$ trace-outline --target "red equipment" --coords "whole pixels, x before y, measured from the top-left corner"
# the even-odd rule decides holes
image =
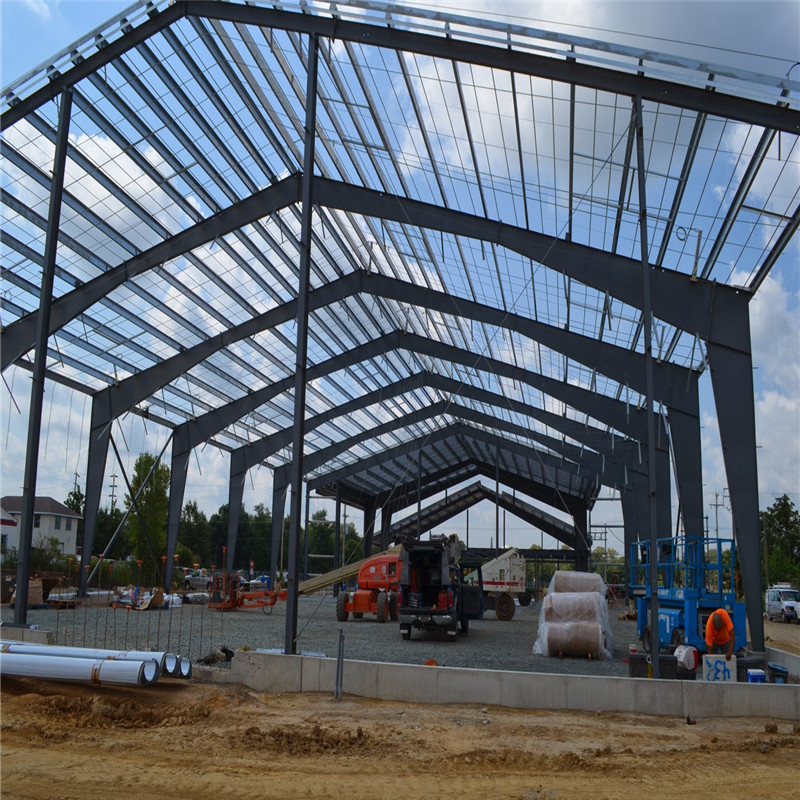
[[[395,621],[398,619],[398,597],[401,568],[399,553],[377,555],[367,560],[360,568],[357,579],[357,587],[351,598],[346,591],[340,592],[337,598],[336,612],[337,620],[341,622],[347,621],[349,614],[353,614],[354,619],[361,619],[364,613],[375,613],[379,622],[385,622],[390,618]]]
[[[271,590],[261,589],[251,592],[241,576],[235,573],[218,572],[212,575],[212,590],[208,608],[224,611],[235,610],[239,608],[247,608],[262,607],[265,614],[270,614],[274,605],[278,600],[285,601],[287,596],[287,589],[281,589]]]

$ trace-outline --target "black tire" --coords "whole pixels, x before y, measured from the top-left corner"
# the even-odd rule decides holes
[[[212,589],[212,582],[210,581],[208,581],[206,585],[206,591],[209,593],[211,593]]]
[[[346,608],[346,604],[348,600],[348,596],[347,592],[340,592],[337,598],[336,611],[336,617],[339,622],[346,622],[349,616]]]
[[[384,592],[380,592],[377,599],[376,615],[378,623],[385,623],[388,618],[388,595]]]
[[[185,590],[187,591],[191,591],[191,584],[189,580],[186,580],[185,583]]]
[[[781,615],[781,622],[785,624],[789,621],[788,620],[785,611],[783,611]]]
[[[520,606],[527,607],[530,605],[532,598],[531,594],[528,592],[524,592],[518,596],[518,601]]]
[[[648,654],[650,653],[651,641],[651,630],[649,625],[644,628],[642,639],[642,643],[644,652]]]
[[[510,595],[503,593],[496,599],[495,612],[498,620],[505,621],[509,621],[513,618],[515,611],[515,604],[513,599]]]
[[[463,615],[460,619],[460,631],[461,635],[468,635],[469,629],[469,618]]]
[[[396,591],[391,591],[389,594],[389,616],[392,621],[397,621],[399,617],[398,610],[398,595]]]
[[[677,647],[684,644],[684,627],[678,627],[673,630],[671,637],[671,644]]]
[[[410,626],[401,627],[400,630],[402,638],[405,640],[411,640],[411,630]]]

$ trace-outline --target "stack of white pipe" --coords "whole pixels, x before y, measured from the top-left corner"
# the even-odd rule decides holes
[[[30,644],[12,641],[0,641],[0,672],[9,675],[76,680],[89,680],[99,684],[101,672],[105,683],[132,683],[147,684],[155,682],[161,675],[185,678],[191,677],[191,662],[172,653],[141,651],[119,651],[102,649]],[[86,662],[93,666],[87,669]],[[109,667],[108,664],[123,665]]]

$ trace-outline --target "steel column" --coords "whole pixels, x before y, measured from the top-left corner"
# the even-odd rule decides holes
[[[760,530],[755,429],[754,396],[751,354],[709,344],[708,355],[720,436],[731,503],[735,539],[740,561],[747,617],[753,651],[764,651],[764,628],[762,612],[762,596]],[[743,313],[739,322],[749,332],[749,316]]]
[[[172,572],[179,534],[182,503],[185,491],[189,459],[191,451],[179,447],[173,436],[173,444],[171,458],[169,500],[167,528],[167,547],[163,588],[167,592],[171,585]]]
[[[650,532],[650,572],[649,581],[651,589],[651,646],[653,677],[659,678],[658,637],[658,579],[656,559],[658,534],[657,527],[657,500],[655,446],[655,420],[653,404],[652,312],[651,307],[646,194],[646,168],[644,156],[644,143],[642,97],[637,94],[634,98],[636,118],[637,174],[638,179],[639,219],[642,283],[642,306],[644,337],[646,384],[647,424]]]
[[[22,513],[19,524],[18,558],[14,623],[26,623],[37,475],[48,339],[50,310],[52,300],[65,169],[72,102],[72,89],[62,92],[52,176],[41,288],[39,300],[39,313],[29,409],[27,446],[24,472]]]
[[[303,451],[305,428],[306,369],[308,334],[308,297],[310,284],[313,183],[316,117],[318,37],[315,33],[309,40],[307,73],[304,160],[302,188],[302,208],[296,351],[295,370],[294,434],[292,448],[290,515],[289,564],[286,625],[284,649],[285,654],[295,654],[297,650],[298,583],[300,546],[299,527],[302,507]]]

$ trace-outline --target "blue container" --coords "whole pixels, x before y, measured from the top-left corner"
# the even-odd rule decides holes
[[[762,669],[748,669],[747,673],[748,683],[766,683],[766,672]]]
[[[785,668],[773,662],[769,662],[768,666],[769,672],[769,679],[771,683],[778,684],[788,684],[788,669]]]

